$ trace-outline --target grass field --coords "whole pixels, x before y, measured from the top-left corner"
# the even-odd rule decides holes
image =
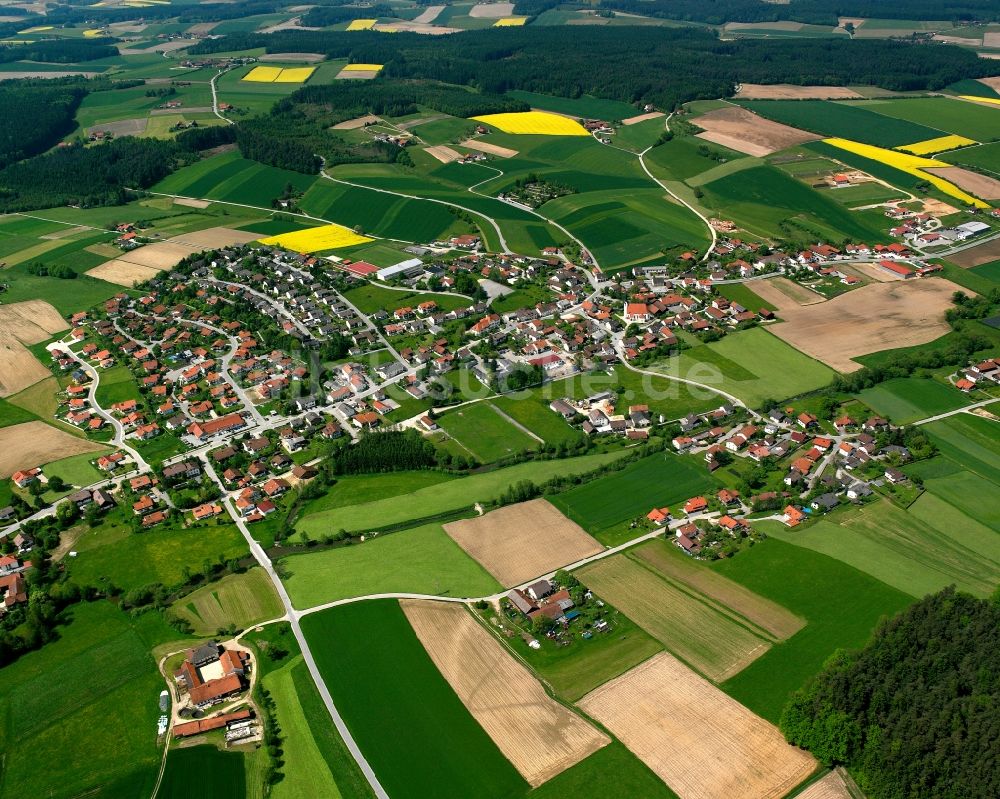
[[[0,399],[0,427],[4,427],[32,421],[37,418],[35,414],[5,399]]]
[[[890,148],[939,137],[949,131],[888,116],[845,103],[820,100],[764,100],[758,101],[743,101],[739,104],[764,117],[781,123],[827,136],[858,140],[878,146]]]
[[[680,376],[720,388],[738,397],[751,406],[755,406],[769,398],[782,399],[820,388],[828,384],[834,373],[829,367],[808,357],[762,328],[751,329],[728,334],[721,340],[683,350],[680,355],[658,364],[655,368],[662,370],[669,369]]]
[[[752,284],[742,283],[721,284],[717,288],[720,295],[743,306],[749,310],[756,312],[762,309],[767,309],[773,311],[777,310],[776,306],[759,297],[753,290]]]
[[[173,606],[173,613],[191,623],[195,635],[212,635],[220,628],[232,625],[241,630],[260,622],[275,618],[283,614],[282,606],[266,573],[261,568],[254,568],[245,573],[228,575],[221,580],[198,589],[177,601]]]
[[[985,503],[981,500],[997,490],[995,484],[976,474],[966,471],[958,464],[954,464],[949,459],[948,463],[954,465],[955,471],[951,473],[933,477],[925,478],[924,486],[927,492],[961,510],[965,514],[973,514],[978,522],[1000,532],[1000,508],[992,503]]]
[[[997,177],[1000,173],[1000,141],[975,147],[967,148],[951,153],[941,154],[940,159],[952,164],[971,166]]]
[[[455,295],[451,296],[439,294],[426,294],[409,291],[399,291],[370,283],[348,290],[345,294],[346,299],[364,313],[370,314],[380,310],[391,312],[403,307],[412,307],[423,302],[432,301],[438,304],[439,308],[446,311],[468,307],[473,304],[471,299]]]
[[[582,433],[571,426],[559,415],[549,409],[546,402],[533,397],[521,400],[506,395],[490,400],[489,404],[495,406],[540,437],[548,444],[558,444],[562,442],[573,442],[579,439]]]
[[[463,552],[443,530],[440,524],[429,524],[365,541],[365,543],[288,557],[282,560],[287,588],[296,607],[308,607],[348,597],[379,593],[420,593],[434,595],[469,597],[490,595],[502,587],[475,561]]]
[[[142,397],[139,387],[129,368],[123,365],[118,365],[99,371],[99,382],[95,395],[96,402],[103,408],[108,409],[114,404],[131,399],[141,401]]]
[[[877,413],[884,416],[894,423],[902,425],[962,407],[968,403],[967,398],[957,389],[932,379],[910,378],[899,378],[881,383],[860,393],[858,397]]]
[[[624,554],[619,554],[586,566],[575,573],[578,579],[596,594],[618,608],[681,659],[713,681],[720,682],[736,674],[768,650],[770,642],[755,634],[731,615],[698,599],[667,580],[654,570]]]
[[[166,628],[158,614],[148,614],[134,621],[107,601],[77,604],[70,612],[73,621],[59,629],[59,637],[42,650],[28,653],[0,672],[0,747],[5,752],[3,773],[0,777],[0,795],[7,797],[49,797],[63,799],[85,795],[117,797],[150,795],[159,769],[160,751],[156,744],[157,697],[164,684],[149,651]]]
[[[225,559],[246,554],[246,543],[234,524],[221,524],[188,530],[181,527],[177,513],[167,521],[149,531],[132,534],[123,516],[132,509],[110,512],[99,525],[83,534],[74,546],[79,555],[69,563],[70,578],[78,585],[102,586],[109,584],[128,590],[159,582],[171,587],[183,581],[185,566],[193,572],[201,571],[206,560],[214,564],[220,557]]]
[[[661,507],[683,501],[702,492],[713,490],[717,485],[703,465],[692,459],[683,458],[672,453],[653,454],[630,464],[626,468],[562,493],[549,496],[550,502],[561,510],[565,515],[590,532],[597,534],[620,523],[645,515],[652,507]]]
[[[991,593],[1000,581],[1000,535],[988,540],[965,525],[955,528],[939,529],[941,522],[924,516],[915,505],[904,511],[886,500],[857,509],[848,510],[823,519],[805,529],[791,530],[776,522],[760,522],[761,527],[770,535],[829,555],[857,568],[890,585],[915,597],[921,597],[951,584],[981,597]]]
[[[465,406],[440,416],[437,421],[439,426],[458,442],[481,463],[491,463],[516,454],[538,450],[539,443],[502,417],[487,401]]]
[[[241,799],[248,796],[243,754],[235,752],[225,752],[212,744],[174,749],[168,756],[167,763],[157,796],[166,799]]]
[[[676,799],[676,795],[621,743],[615,741],[546,783],[536,788],[528,794],[528,799],[563,799],[574,796],[587,797],[606,797],[619,796],[631,799]]]
[[[324,495],[305,504],[301,514],[303,516],[334,508],[360,504],[410,493],[417,490],[456,479],[453,475],[441,471],[427,470],[426,471],[396,472],[367,475],[345,475],[338,478],[336,483],[328,488]]]
[[[833,558],[773,538],[757,544],[737,557],[716,562],[711,567],[714,571],[779,604],[807,620],[807,626],[785,642],[774,644],[766,654],[720,687],[758,715],[776,723],[789,696],[820,670],[825,660],[838,648],[857,648],[864,644],[881,616],[894,614],[912,603],[913,598]]]
[[[395,600],[380,600],[347,605],[304,617],[301,623],[323,678],[352,733],[389,795],[402,799],[442,795],[497,799],[526,792],[526,784],[473,718],[432,663]],[[386,735],[385,720],[391,718],[398,734]]]
[[[523,480],[543,482],[557,475],[581,474],[617,459],[622,453],[603,453],[569,459],[532,462],[469,476],[422,488],[407,494],[335,508],[311,514],[301,519],[296,526],[298,533],[304,531],[314,538],[339,529],[356,530],[391,525],[446,512],[472,507],[475,502],[493,500],[511,485]]]
[[[339,799],[343,796],[312,733],[299,692],[309,682],[311,687],[311,678],[301,656],[297,656],[279,669],[266,675],[263,680],[263,685],[270,693],[275,702],[277,721],[281,731],[284,763],[281,768],[283,779],[272,788],[271,795],[274,799],[310,799],[316,796],[321,796]],[[332,727],[330,722],[322,718],[315,720]]]

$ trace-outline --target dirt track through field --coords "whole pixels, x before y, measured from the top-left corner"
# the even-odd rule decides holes
[[[604,547],[543,498],[501,508],[476,518],[444,524],[445,531],[468,554],[477,561],[505,587],[516,586],[602,551]]]
[[[715,682],[722,682],[738,673],[770,648],[769,642],[753,633],[727,612],[723,612],[696,598],[625,555],[617,555],[593,563],[579,570],[576,575],[582,583],[625,614],[674,653]]]
[[[508,653],[498,641],[476,621],[463,605],[430,601],[401,600],[400,604],[411,625],[436,666],[469,711],[505,756],[532,786],[538,786],[610,743],[610,739],[575,713],[549,697],[534,676]]]
[[[779,313],[783,321],[768,327],[771,332],[797,349],[841,372],[853,372],[862,367],[851,358],[880,351],[928,343],[950,331],[943,314],[951,305],[951,293],[965,290],[956,284],[941,278],[931,277],[870,284],[817,305],[781,308]]]
[[[810,141],[819,140],[820,136],[765,119],[743,108],[732,106],[711,111],[694,119],[692,123],[705,130],[698,137],[750,155],[760,157]]]
[[[861,95],[852,89],[846,87],[830,86],[801,86],[785,84],[766,85],[743,83],[736,97],[742,99],[860,99]]]
[[[754,624],[781,640],[789,638],[805,626],[806,622],[783,607],[753,592],[741,585],[683,556],[675,556],[665,548],[662,541],[654,541],[636,548],[632,554],[662,574],[678,581],[691,589],[740,614]]]
[[[664,652],[589,693],[578,703],[583,710],[609,729],[682,799],[780,799],[812,772],[816,764],[810,755],[786,743],[778,730]]]
[[[46,340],[56,333],[68,328],[67,323],[49,303],[41,300],[32,300],[24,302],[0,305],[0,398],[13,395],[51,375],[50,371],[26,347]]]
[[[31,468],[78,454],[102,451],[104,447],[88,440],[57,429],[41,421],[33,421],[0,428],[0,479],[5,479],[17,471]]]

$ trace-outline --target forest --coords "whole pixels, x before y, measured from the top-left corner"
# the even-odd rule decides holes
[[[51,81],[44,84],[33,82],[5,82],[0,85],[0,118],[5,122],[0,128],[0,169],[16,161],[36,155],[50,148],[73,130],[75,113],[87,92],[80,83],[73,85],[51,85]]]
[[[587,94],[632,103],[649,102],[668,110],[685,101],[730,96],[739,82],[835,85],[876,85],[896,91],[940,89],[961,79],[991,75],[997,68],[968,49],[901,41],[832,39],[720,41],[713,32],[692,28],[630,28],[626,37],[620,28],[581,26],[569,38],[559,26],[468,31],[459,36],[431,37],[402,32],[389,37],[377,32],[282,31],[267,35],[239,34],[202,41],[190,51],[201,54],[264,47],[270,52],[320,52],[334,58],[385,64],[383,75],[390,78],[420,78],[473,87],[491,95],[519,89],[572,97]]]
[[[915,796],[942,799],[993,799],[1000,795],[1000,771],[997,767],[998,711],[1000,700],[1000,593],[985,601],[957,592],[951,587],[921,600],[902,613],[880,624],[870,642],[861,651],[835,653],[822,672],[792,697],[781,718],[781,729],[789,741],[810,751],[825,764],[846,764],[869,799],[910,799]]]
[[[707,3],[702,0],[601,0],[601,7],[649,16],[719,25],[729,22],[769,22],[787,20],[820,25],[837,26],[839,16],[888,19],[965,21],[969,20],[992,21],[1000,19],[1000,8],[994,0],[962,0],[944,5],[938,0],[917,0],[901,5],[893,0],[840,0],[836,4],[825,0],[793,0],[787,3],[766,3],[759,0],[717,0]],[[519,13],[528,13],[526,9],[540,0],[522,0],[515,9]]]
[[[237,142],[244,157],[274,166],[314,175],[321,166],[317,154],[330,166],[347,163],[409,163],[407,151],[393,144],[374,140],[362,143],[350,142],[329,132],[329,128],[339,122],[366,114],[401,116],[418,111],[418,103],[452,115],[462,116],[529,109],[526,103],[512,99],[478,94],[458,87],[415,81],[400,81],[389,84],[378,81],[341,81],[333,84],[304,87],[276,104],[269,114],[239,123],[237,131]]]
[[[0,45],[0,64],[20,60],[64,64],[87,62],[117,56],[118,51],[109,38],[100,38],[84,39],[53,39],[7,45]]]

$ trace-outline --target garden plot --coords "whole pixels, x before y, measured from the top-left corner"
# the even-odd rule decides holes
[[[765,119],[744,109],[735,106],[718,109],[697,117],[695,124],[704,130],[698,137],[743,153],[760,157],[794,146],[819,139],[817,135]]]
[[[935,277],[884,283],[874,283],[816,305],[778,308],[783,321],[768,327],[769,331],[799,350],[841,372],[852,372],[862,367],[854,358],[876,352],[928,343],[948,332],[950,328],[943,315],[951,305],[951,295],[962,288],[949,281]]]
[[[76,455],[101,451],[104,447],[51,426],[40,421],[33,421],[0,428],[0,479],[5,479],[16,471],[32,468]]]
[[[462,604],[430,601],[402,600],[400,604],[413,629],[434,663],[468,710],[505,756],[532,786],[538,786],[610,743],[610,739],[569,709],[547,695],[539,682],[523,665],[514,659],[492,635],[477,622]]]
[[[816,764],[811,755],[786,743],[778,729],[736,702],[666,653],[661,653],[584,697],[579,704],[584,711],[610,730],[682,799],[777,799],[784,796],[813,772]]]
[[[604,547],[542,498],[505,507],[476,518],[445,524],[444,529],[460,547],[506,587],[519,585],[600,552]]]

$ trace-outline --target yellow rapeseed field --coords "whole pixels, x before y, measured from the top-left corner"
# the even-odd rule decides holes
[[[278,78],[282,71],[281,67],[261,66],[257,66],[243,77],[241,81],[268,83],[272,83]]]
[[[90,29],[83,32],[83,36],[86,38],[92,38],[102,36],[104,32],[100,29]]]
[[[526,23],[527,19],[526,17],[506,17],[497,20],[494,24],[494,27],[509,27],[522,26]]]
[[[945,168],[953,166],[942,161],[909,154],[839,138],[828,138],[823,141],[830,145],[878,162],[886,164],[930,183],[944,193],[967,204],[982,208],[989,208],[990,206],[958,188],[952,183],[924,170],[928,168]]]
[[[960,98],[965,100],[984,103],[992,104],[1000,106],[1000,99],[996,98],[985,97],[977,96],[961,95]]]
[[[301,67],[297,68],[288,68],[282,69],[280,73],[274,80],[275,83],[302,83],[308,80],[316,68],[314,67]]]
[[[514,134],[529,134],[563,136],[590,136],[587,130],[575,120],[555,114],[539,111],[492,114],[474,117],[471,119],[492,126],[505,133]]]
[[[376,72],[381,70],[385,66],[381,64],[358,63],[352,63],[343,67],[342,71],[348,72],[355,71],[371,71]]]
[[[947,151],[960,147],[977,144],[976,141],[957,135],[948,135],[897,147],[895,149],[917,155],[928,155]]]
[[[369,30],[373,28],[377,22],[377,19],[356,19],[351,21],[346,30],[350,31]]]
[[[267,245],[277,246],[303,253],[311,253],[320,251],[354,246],[372,241],[372,239],[355,233],[348,228],[334,224],[301,230],[261,239],[260,243]]]

